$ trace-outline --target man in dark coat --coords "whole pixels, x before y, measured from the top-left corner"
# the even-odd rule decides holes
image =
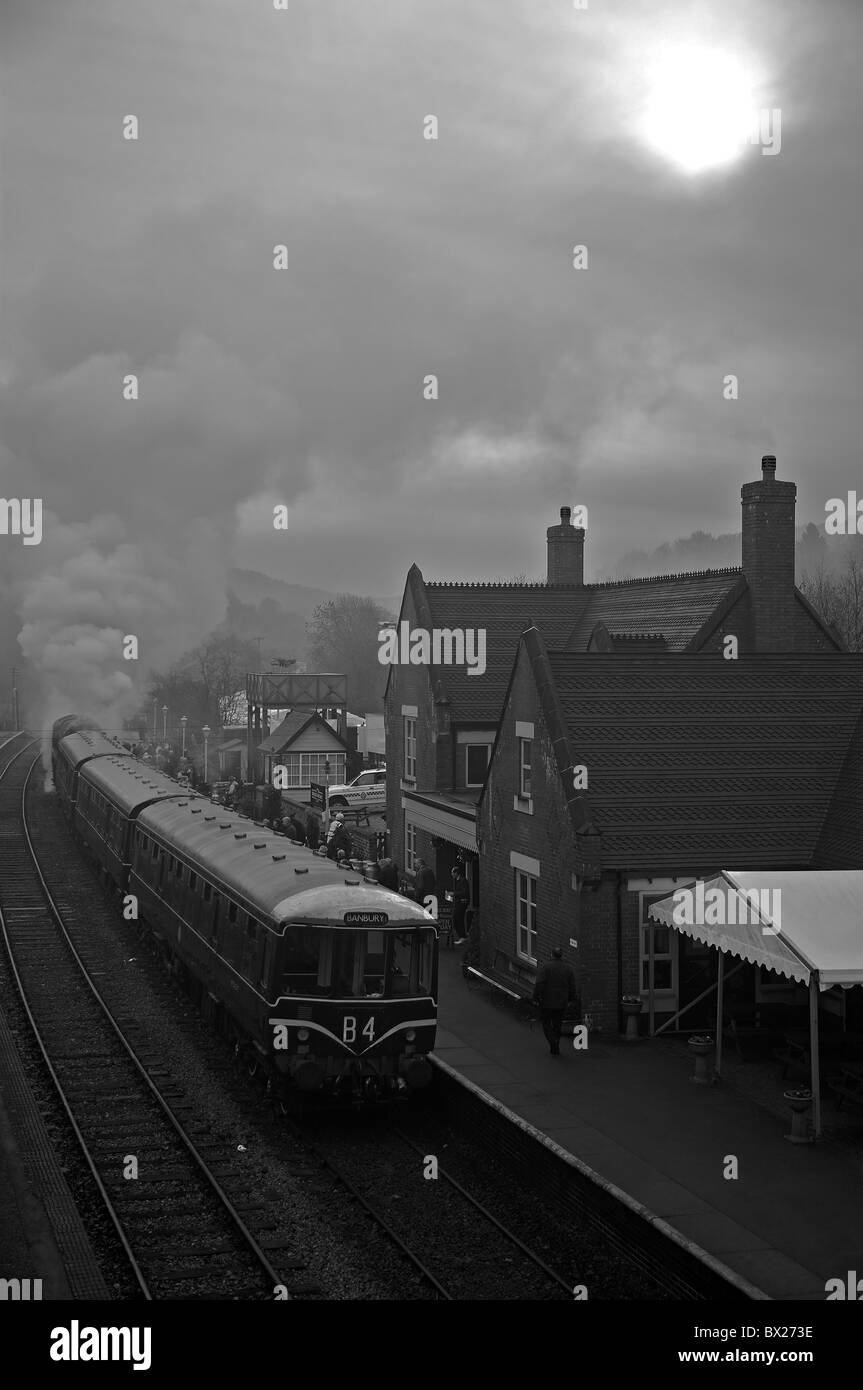
[[[560,1040],[563,1015],[567,1004],[576,999],[576,984],[574,971],[562,961],[562,949],[555,947],[552,952],[552,960],[539,969],[532,999],[540,1006],[543,1031],[549,1044],[551,1056],[560,1056]]]
[[[452,873],[453,885],[452,889],[453,899],[453,924],[452,928],[453,944],[457,946],[464,944],[466,939],[465,922],[470,899],[470,892],[462,864],[458,862]]]
[[[414,898],[420,905],[424,907],[426,897],[434,895],[436,882],[433,870],[427,865],[423,859],[418,858],[416,862],[414,885]]]
[[[399,877],[397,864],[390,858],[382,858],[378,864],[378,882],[384,887],[394,892],[399,892]]]

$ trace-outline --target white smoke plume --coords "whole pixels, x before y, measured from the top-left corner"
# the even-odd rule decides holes
[[[0,493],[43,497],[42,545],[24,548],[15,537],[0,548],[0,585],[18,617],[17,644],[25,659],[31,697],[25,712],[28,727],[48,727],[62,713],[75,712],[117,729],[140,707],[148,671],[168,665],[221,621],[226,607],[225,580],[238,505],[278,476],[292,414],[283,391],[199,334],[182,335],[174,352],[138,369],[141,398],[133,403],[123,401],[119,385],[133,366],[125,355],[92,357],[63,373],[0,384],[6,449],[0,452]],[[124,660],[124,637],[138,638],[138,660]],[[280,495],[287,502],[297,482],[281,478]]]

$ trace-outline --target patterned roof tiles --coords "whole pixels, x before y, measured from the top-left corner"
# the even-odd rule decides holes
[[[730,662],[717,655],[648,655],[628,660],[626,656],[549,651],[548,658],[573,760],[588,765],[590,814],[601,835],[606,867],[665,867],[734,862],[740,866],[807,867],[828,853],[822,834],[844,768],[855,784],[859,773],[848,773],[850,751],[863,732],[863,655],[746,656]],[[863,866],[863,837],[859,833],[860,809],[857,805],[857,857],[843,867]]]

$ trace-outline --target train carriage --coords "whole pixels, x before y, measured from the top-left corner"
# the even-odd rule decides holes
[[[188,803],[189,793],[180,789],[174,781],[160,773],[147,768],[129,756],[112,755],[91,757],[81,768],[78,777],[73,824],[76,831],[117,887],[125,891],[128,881],[132,843],[132,828],[141,811],[155,802],[182,798]]]
[[[303,1090],[375,1094],[427,1084],[431,1071],[425,1056],[435,1042],[437,981],[437,929],[432,917],[419,905],[241,819],[207,805],[171,800],[143,809],[136,823],[129,888],[138,897],[141,913],[197,983],[203,1002],[256,1065],[263,1065],[274,1079]]]
[[[68,818],[73,819],[78,792],[78,780],[81,770],[91,759],[109,756],[128,757],[128,751],[118,740],[97,731],[83,730],[63,735],[63,729],[74,717],[68,716],[54,725],[52,744],[52,773],[55,788],[60,798],[63,809]]]

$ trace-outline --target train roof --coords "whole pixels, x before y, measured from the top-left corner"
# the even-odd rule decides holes
[[[82,780],[104,794],[128,816],[135,816],[142,808],[164,798],[183,798],[187,803],[193,794],[165,775],[148,767],[127,754],[120,756],[112,752],[112,756],[99,756],[84,766],[80,775]],[[209,804],[203,797],[193,797],[201,806]]]
[[[90,758],[109,755],[128,757],[128,751],[118,739],[98,731],[80,730],[60,739],[59,748],[63,755],[77,770]]]
[[[433,924],[433,918],[418,904],[377,884],[367,883],[350,870],[339,869],[332,861],[208,802],[172,801],[151,805],[139,817],[140,828],[158,833],[193,865],[222,883],[257,912],[277,922],[339,917],[355,911],[385,913],[392,924],[415,926]]]
[[[68,734],[84,730],[91,730],[98,731],[98,725],[88,718],[73,714],[67,714],[57,719],[52,726],[52,742],[54,746]]]

